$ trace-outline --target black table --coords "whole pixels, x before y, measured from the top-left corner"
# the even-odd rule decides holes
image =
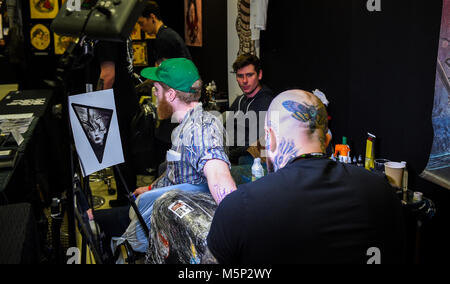
[[[10,136],[6,142],[6,149],[17,149],[17,156],[15,160],[14,166],[11,168],[4,168],[0,169],[0,193],[3,194],[20,167],[23,166],[24,157],[27,151],[27,147],[32,139],[34,130],[35,130],[39,120],[39,118],[35,117],[26,133],[23,134],[24,140],[19,147],[11,136]],[[26,176],[22,178],[27,178]],[[16,146],[14,147],[14,143]]]
[[[9,93],[0,103],[0,114],[16,114],[33,113],[34,118],[27,132],[23,134],[24,140],[22,144],[17,149],[17,157],[13,167],[0,169],[0,204],[7,204],[25,202],[35,203],[37,198],[48,202],[51,198],[50,193],[60,186],[54,182],[60,180],[55,176],[59,175],[58,168],[64,168],[63,163],[53,162],[61,158],[59,145],[61,142],[54,138],[60,136],[58,132],[60,128],[56,123],[51,111],[53,99],[53,90],[25,90]],[[10,139],[9,146],[14,145],[14,140]]]
[[[50,101],[52,100],[53,92],[52,90],[25,90],[19,91],[10,92],[4,99],[0,101],[0,114],[12,114],[33,113],[35,117],[40,117],[44,116],[48,109]]]

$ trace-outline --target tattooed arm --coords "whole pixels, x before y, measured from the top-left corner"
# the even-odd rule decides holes
[[[225,197],[227,195],[232,192],[237,188],[233,179],[230,172],[228,164],[223,161],[219,160],[209,160],[205,165],[203,170],[208,182],[209,189],[213,197],[218,205]]]

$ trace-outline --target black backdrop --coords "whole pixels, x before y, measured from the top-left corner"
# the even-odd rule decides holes
[[[223,92],[228,93],[227,58],[227,0],[202,0],[203,22],[203,47],[188,47],[195,63],[199,69],[200,74],[205,85],[213,80],[216,82],[219,92]],[[164,23],[178,32],[184,39],[184,0],[157,0],[160,6]]]
[[[421,261],[428,262],[437,261],[450,251],[448,242],[450,234],[442,232],[450,218],[449,209],[450,191],[422,179],[418,176],[426,166],[433,139],[431,116],[433,105],[437,53],[443,1],[409,0],[381,1],[382,12],[369,12],[366,8],[366,0],[339,1],[319,0],[285,1],[269,1],[267,30],[262,33],[261,54],[266,82],[276,93],[293,87],[311,91],[317,88],[323,91],[330,101],[329,110],[331,117],[330,126],[336,143],[342,142],[342,136],[348,137],[353,155],[365,154],[365,140],[368,131],[377,136],[375,154],[377,158],[385,158],[396,161],[407,161],[410,178],[410,188],[422,192],[436,202],[437,214],[432,221],[424,225],[424,230]]]

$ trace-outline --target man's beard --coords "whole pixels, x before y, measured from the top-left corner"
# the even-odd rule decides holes
[[[157,111],[159,119],[161,120],[170,119],[173,113],[173,108],[169,103],[163,95],[162,98],[158,103]]]

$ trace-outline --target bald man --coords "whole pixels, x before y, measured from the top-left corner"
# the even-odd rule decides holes
[[[299,90],[291,90],[278,95],[272,102],[266,117],[265,127],[268,168],[272,173],[254,182],[239,186],[238,190],[228,195],[222,202],[215,213],[207,240],[209,250],[203,258],[203,263],[214,262],[229,264],[317,263],[394,263],[403,262],[404,242],[404,228],[401,203],[394,190],[385,179],[364,169],[332,161],[324,153],[330,139],[327,135],[327,112],[321,101],[311,93]]]

